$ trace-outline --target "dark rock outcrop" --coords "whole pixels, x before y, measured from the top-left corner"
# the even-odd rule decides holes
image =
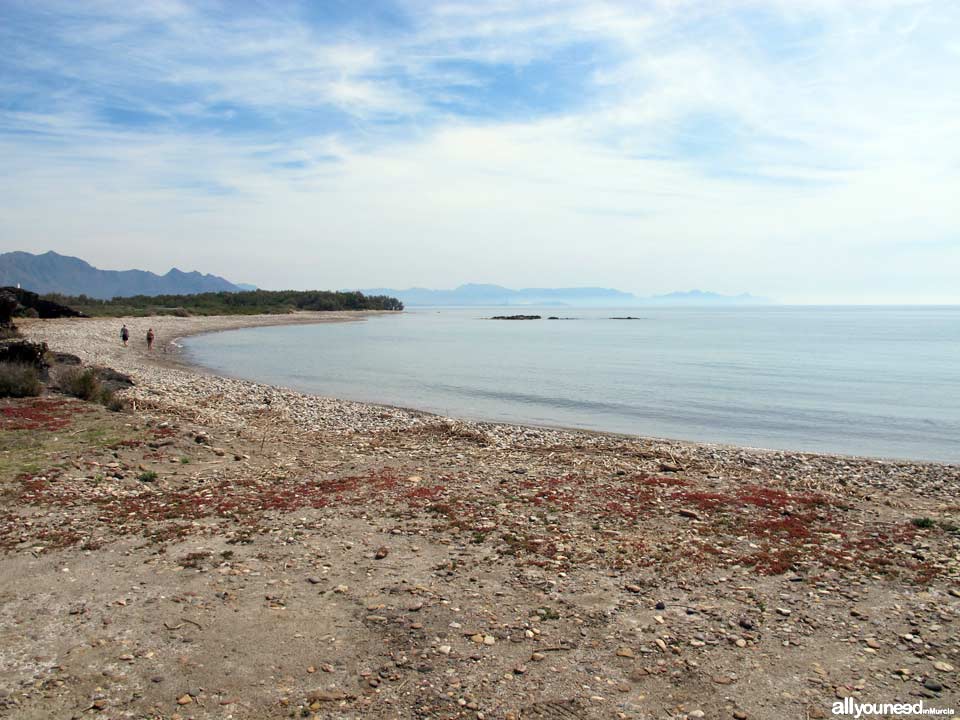
[[[45,371],[49,366],[47,355],[48,349],[46,343],[37,343],[18,338],[0,340],[0,362],[22,364],[34,367],[41,371]]]
[[[51,351],[48,356],[52,365],[71,366],[79,366],[83,363],[78,356],[67,353]]]
[[[494,316],[490,319],[495,320],[539,320],[543,317],[539,315],[511,315],[509,316]]]
[[[108,367],[96,366],[93,370],[103,389],[112,392],[132,387],[134,383],[131,377],[125,374]]]
[[[0,292],[0,327],[12,327],[14,317],[24,315],[32,311],[40,318],[47,319],[70,317],[87,317],[84,314],[64,305],[42,299],[36,293],[14,287],[1,287]]]

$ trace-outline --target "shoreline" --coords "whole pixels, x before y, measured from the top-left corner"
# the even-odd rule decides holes
[[[152,326],[163,343],[186,334],[279,319],[131,318],[132,347],[120,347],[117,319],[23,322],[26,336],[133,376],[137,385],[121,393],[135,408],[124,413],[51,393],[39,399],[0,400],[0,610],[0,712],[26,720],[81,716],[254,720],[299,717],[387,720],[410,717],[479,720],[567,717],[578,720],[770,720],[829,717],[836,697],[960,707],[960,467],[687,443],[587,432],[458,420],[395,408],[326,398],[203,372],[158,347],[148,355],[141,335]]]
[[[645,443],[685,449],[691,452],[712,451],[778,456],[788,455],[806,458],[817,458],[840,463],[847,461],[875,463],[899,467],[926,466],[960,472],[960,463],[902,458],[761,447],[624,433],[559,425],[516,423],[478,418],[454,416],[408,406],[340,398],[316,394],[219,372],[188,359],[177,341],[183,338],[247,328],[352,322],[363,322],[369,317],[391,314],[389,311],[340,311],[324,312],[303,311],[282,315],[193,316],[185,318],[171,316],[71,319],[51,321],[31,320],[22,323],[24,334],[32,339],[31,328],[43,328],[43,323],[80,323],[94,321],[116,325],[130,321],[131,329],[145,331],[146,327],[156,326],[158,352],[147,353],[136,340],[137,335],[132,332],[129,350],[134,350],[134,356],[151,365],[268,388],[322,401],[342,402],[375,410],[379,408],[416,417],[503,428],[508,431],[535,430]],[[90,360],[108,365],[110,361]],[[41,332],[36,339],[44,340]]]
[[[847,459],[904,465],[916,464],[960,467],[960,462],[829,452],[791,448],[776,448],[638,434],[556,424],[522,423],[461,415],[449,415],[436,411],[405,405],[327,396],[284,386],[279,386],[308,396],[328,398],[439,418],[453,419],[469,423],[503,426],[513,428],[528,428],[611,437],[626,440],[638,439],[655,443],[666,443],[732,451],[737,450],[760,453],[784,453],[831,458],[837,460]],[[293,324],[319,324],[325,321],[321,319],[316,321],[308,320],[301,322],[255,322],[234,327],[214,327],[190,332],[181,337],[187,337],[231,331],[237,329]],[[178,346],[179,366],[205,374],[217,375],[218,371],[186,358],[182,347]],[[369,311],[363,313],[363,317],[337,319],[326,322],[347,322],[390,313],[383,311]],[[261,381],[226,373],[222,375],[242,382],[262,383]],[[180,338],[176,338],[170,343],[175,345]]]

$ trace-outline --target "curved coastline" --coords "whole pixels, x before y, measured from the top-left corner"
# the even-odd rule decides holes
[[[669,453],[696,454],[707,453],[746,454],[760,458],[767,457],[816,458],[835,463],[853,462],[904,467],[918,466],[954,470],[960,475],[960,464],[932,461],[758,447],[631,434],[546,424],[521,424],[491,420],[447,417],[439,413],[407,406],[344,399],[309,393],[222,373],[190,360],[177,341],[183,338],[248,328],[288,325],[355,322],[390,313],[386,311],[335,311],[331,312],[301,312],[284,315],[199,316],[184,318],[161,316],[145,318],[107,318],[30,321],[22,324],[26,335],[48,342],[52,347],[80,355],[87,363],[110,365],[147,381],[148,393],[162,395],[165,389],[169,390],[169,377],[157,383],[153,376],[172,371],[252,388],[276,391],[290,398],[297,397],[299,405],[309,405],[312,400],[328,409],[331,403],[350,408],[352,412],[365,407],[367,416],[383,411],[420,422],[440,419],[486,428],[498,428],[509,434],[523,434],[530,431],[619,442],[634,442],[670,449]],[[130,326],[133,339],[129,348],[123,348],[110,337],[121,322]],[[159,351],[148,352],[137,340],[150,326],[156,330]],[[81,327],[95,328],[91,333],[78,332]]]
[[[123,392],[136,411],[118,414],[74,399],[42,398],[40,403],[77,407],[76,422],[94,434],[46,431],[42,457],[52,476],[11,476],[5,502],[15,513],[0,513],[1,566],[23,626],[35,624],[38,586],[53,620],[36,633],[11,633],[21,658],[43,653],[91,682],[71,689],[65,714],[90,705],[90,690],[120,658],[133,681],[153,692],[137,707],[178,707],[226,696],[239,718],[286,717],[292,707],[320,707],[319,696],[350,704],[349,716],[413,716],[423,694],[400,695],[406,676],[445,690],[453,672],[477,690],[478,708],[526,707],[541,697],[570,698],[575,708],[593,700],[593,676],[611,677],[644,699],[680,692],[712,710],[709,717],[728,717],[731,685],[748,718],[795,717],[798,696],[814,707],[834,701],[834,683],[810,690],[806,671],[814,650],[849,677],[870,677],[872,667],[904,668],[916,659],[916,642],[900,642],[903,633],[941,648],[956,634],[960,549],[960,466],[730,447],[482,422],[465,422],[389,407],[321,397],[200,371],[174,352],[147,351],[142,333],[152,326],[164,341],[277,318],[126,319],[135,342],[123,349],[117,319],[23,322],[27,337],[132,375],[137,385]],[[935,675],[917,675],[916,687],[943,687],[942,700],[957,705],[952,685],[955,653],[936,650]],[[107,613],[116,638],[97,656],[72,657],[71,648],[88,646],[95,613]],[[738,680],[747,661],[790,690],[790,698]],[[344,693],[377,666],[389,668],[375,683],[397,701],[388,707],[375,692]],[[227,638],[242,637],[227,675],[217,674]],[[332,690],[317,691],[318,659],[329,663]],[[187,651],[202,661],[186,680],[179,659]],[[257,682],[264,667],[280,667],[277,686]],[[668,660],[692,671],[673,676],[657,670]],[[18,665],[32,691],[35,664]],[[656,717],[672,715],[673,701]]]

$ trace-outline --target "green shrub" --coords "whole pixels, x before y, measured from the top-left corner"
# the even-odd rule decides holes
[[[152,482],[156,480],[158,476],[157,472],[153,471],[143,471],[138,477],[139,480],[145,482]]]
[[[936,523],[932,518],[926,517],[922,517],[918,518],[913,518],[911,521],[914,526],[920,528],[929,528],[933,527]]]
[[[19,363],[2,362],[0,366],[0,397],[28,397],[40,395],[41,385],[37,369],[33,366]]]
[[[98,400],[102,393],[102,388],[96,373],[91,369],[67,368],[58,373],[58,384],[61,390],[65,393],[84,400],[91,401]]]
[[[113,391],[104,387],[96,371],[90,368],[86,369],[75,367],[69,367],[60,370],[57,376],[57,385],[63,392],[86,401],[99,403],[112,411],[121,411],[126,407],[124,402],[115,396]]]

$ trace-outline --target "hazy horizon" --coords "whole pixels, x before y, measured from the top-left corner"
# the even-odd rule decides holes
[[[0,179],[0,250],[75,255],[102,269],[196,270],[267,288],[453,288],[472,281],[513,288],[604,286],[644,296],[698,288],[728,295],[748,293],[788,304],[960,304],[960,216],[956,200],[960,150],[960,44],[955,35],[960,6],[941,0],[871,0],[860,3],[766,1],[646,3],[559,0],[502,2],[236,3],[157,0],[142,3],[15,0],[0,5],[0,88],[0,147],[7,171]]]

